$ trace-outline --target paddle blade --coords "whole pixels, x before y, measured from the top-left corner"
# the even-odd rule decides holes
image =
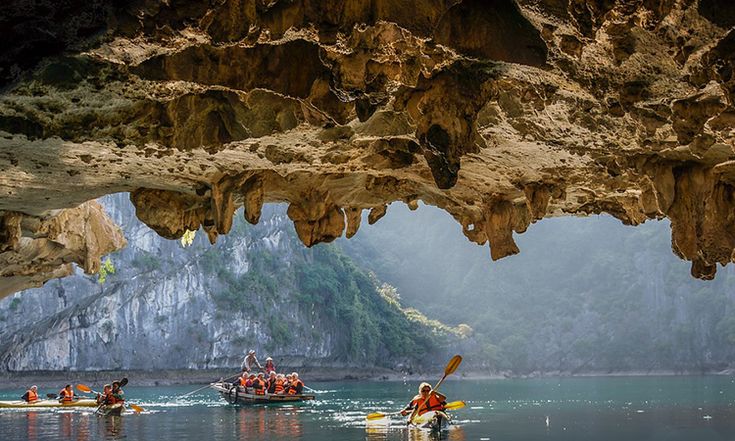
[[[125,377],[120,380],[120,387],[123,387],[128,384],[128,379]]]
[[[374,420],[381,419],[386,417],[386,414],[379,412],[375,412],[377,413],[372,413],[367,415],[366,419],[369,420]]]
[[[58,398],[58,395],[54,393],[47,393],[46,396],[47,398],[54,399]]]
[[[83,392],[88,393],[92,392],[90,388],[87,386],[83,384],[77,384],[76,387],[78,390]]]
[[[462,357],[459,355],[455,355],[449,362],[446,367],[445,370],[445,376],[451,374],[456,371],[457,367],[458,368],[462,361]]]
[[[143,410],[145,409],[140,406],[133,404],[128,405],[136,412],[139,413],[145,411]]]
[[[448,403],[445,405],[445,409],[448,410],[453,410],[460,409],[466,406],[466,403],[463,401],[455,401]]]

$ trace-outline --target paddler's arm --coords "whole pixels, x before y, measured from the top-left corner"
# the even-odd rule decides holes
[[[446,402],[446,396],[443,394],[438,392],[432,391],[432,395],[433,393],[442,403]]]
[[[409,402],[407,406],[400,412],[402,416],[405,416],[412,411],[413,411],[414,407],[413,402]]]

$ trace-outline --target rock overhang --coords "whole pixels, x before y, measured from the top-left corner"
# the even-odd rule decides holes
[[[376,222],[394,200],[416,207],[419,200],[446,210],[457,220],[470,241],[489,245],[493,260],[519,252],[512,236],[545,216],[609,213],[629,225],[664,217],[671,218],[673,252],[691,262],[694,277],[713,278],[718,264],[731,263],[735,246],[733,211],[735,108],[733,7],[718,0],[693,2],[653,1],[534,0],[456,1],[227,1],[219,2],[91,2],[77,7],[46,5],[59,22],[81,27],[75,17],[89,15],[91,24],[73,35],[66,30],[48,50],[40,51],[38,41],[22,42],[0,58],[5,87],[0,98],[0,210],[40,220],[104,194],[129,190],[139,218],[164,237],[174,238],[203,226],[211,241],[230,230],[234,210],[243,204],[247,221],[257,222],[264,202],[286,202],[300,239],[308,246],[358,232],[362,210],[370,210],[369,222]],[[16,16],[17,30],[43,20],[42,12],[32,20]]]

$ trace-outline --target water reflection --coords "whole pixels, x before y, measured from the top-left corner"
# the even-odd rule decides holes
[[[465,441],[466,437],[463,427],[456,425],[451,426],[448,431],[436,432],[421,429],[409,428],[402,424],[390,424],[389,420],[377,421],[379,422],[372,421],[366,425],[366,441],[391,441],[399,439],[410,441]]]
[[[251,408],[241,408],[237,409],[237,434],[240,439],[281,439],[285,440],[292,439],[300,439],[303,433],[303,424],[301,418],[301,413],[296,409],[275,408],[263,407],[255,407]]]

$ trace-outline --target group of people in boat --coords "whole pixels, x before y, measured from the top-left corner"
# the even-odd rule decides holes
[[[250,350],[241,364],[242,374],[235,383],[244,388],[246,392],[257,395],[274,394],[301,395],[305,386],[296,371],[289,374],[277,373],[273,360],[270,356],[266,358],[265,366],[261,366],[257,359],[255,350]],[[261,372],[255,373],[256,368]]]
[[[103,389],[103,393],[97,393],[96,398],[97,404],[104,404],[108,405],[123,402],[125,401],[124,394],[120,381],[115,381],[111,384],[106,384]],[[58,394],[47,394],[48,398],[57,399],[62,403],[70,403],[78,399],[75,395],[71,384],[66,384],[64,388],[60,390]],[[37,385],[33,385],[24,393],[21,399],[28,403],[32,403],[40,401]]]

